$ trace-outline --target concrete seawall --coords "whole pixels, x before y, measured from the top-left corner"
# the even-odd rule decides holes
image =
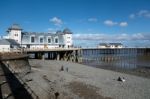
[[[23,54],[19,53],[0,53],[0,99],[9,99],[7,98],[12,99],[33,99],[32,95],[31,90],[22,79],[25,75],[31,71],[31,66],[29,64],[28,59],[28,55]]]
[[[31,66],[29,64],[28,59],[28,55],[21,54],[15,53],[4,53],[0,55],[0,59],[4,65],[5,65],[12,70],[13,73],[16,73],[20,75],[24,75],[29,72],[30,72],[31,68]]]

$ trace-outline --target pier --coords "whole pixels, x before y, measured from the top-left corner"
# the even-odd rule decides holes
[[[77,62],[81,61],[79,60],[80,58],[78,57],[81,57],[81,49],[79,48],[70,48],[66,49],[62,48],[57,48],[55,49],[24,49],[23,53],[24,52],[26,52],[29,56],[31,58],[37,59],[41,59],[45,60],[43,59],[56,60],[61,60],[68,61]]]
[[[150,48],[117,48],[113,49],[109,48],[67,48],[69,49],[61,48],[54,48],[52,49],[23,49],[23,51],[29,55],[29,58],[37,59],[50,60],[60,60],[76,62],[82,63],[84,61],[92,60],[105,61],[109,61],[107,62],[118,60],[124,59],[125,57],[129,57],[129,56],[133,58],[137,56],[138,55],[150,55]]]
[[[4,83],[1,83],[0,90],[0,98],[11,97],[16,99],[20,99],[20,97],[25,99],[27,97],[30,99],[54,99],[55,96],[54,96],[58,89],[60,94],[62,94],[62,90],[66,90],[65,87],[55,87],[57,86],[61,86],[58,84],[65,84],[66,81],[60,80],[65,78],[62,77],[68,78],[73,76],[77,78],[87,79],[91,81],[92,83],[93,79],[93,78],[97,80],[97,81],[96,80],[97,85],[103,80],[100,80],[107,77],[107,76],[113,78],[118,77],[123,74],[119,73],[114,73],[111,71],[107,71],[95,68],[91,68],[91,67],[73,63],[74,62],[80,62],[80,58],[84,60],[84,55],[87,55],[85,56],[88,60],[91,59],[95,59],[99,62],[106,61],[104,62],[112,63],[108,65],[114,66],[113,65],[113,62],[120,62],[114,65],[122,66],[132,68],[136,68],[136,65],[133,64],[139,60],[130,60],[132,59],[136,59],[136,57],[135,56],[144,54],[146,55],[150,55],[150,49],[148,48],[133,48],[111,49],[103,49],[93,48],[89,49],[77,48],[62,49],[58,48],[60,49],[23,49],[19,51],[12,53],[2,53],[6,56],[1,57],[1,61],[3,61],[4,62],[0,64],[1,81],[4,81]],[[24,71],[19,72],[21,67],[27,67],[26,69],[22,68],[22,70],[26,70],[30,65],[28,63],[28,55],[30,56],[31,54],[35,57],[32,58],[42,59],[40,60],[30,60],[29,63],[30,61],[32,67],[31,72],[27,73],[23,76],[24,72]],[[143,89],[142,83],[149,84],[149,81],[145,80],[146,79],[140,77],[141,81],[143,81],[144,82],[140,82],[136,76],[133,81],[135,82],[139,81],[140,85],[136,85],[142,87]],[[62,65],[66,68],[69,67],[69,72],[65,70],[63,71],[59,71]],[[143,92],[143,93],[146,97],[145,92],[147,92],[147,87],[144,87]],[[16,87],[16,83],[17,81],[18,85],[17,89],[12,87],[15,85]],[[111,82],[116,83],[116,81],[112,80],[107,81],[110,83]],[[19,92],[24,92],[26,94],[24,94],[20,96],[17,96],[21,94]],[[124,76],[129,79],[131,79],[129,75]],[[4,90],[5,88],[11,86],[11,88],[6,88],[9,90]],[[128,64],[124,64],[124,62],[127,63],[131,63],[132,65]],[[4,75],[6,71],[4,70],[7,70],[8,74],[6,72],[6,78],[5,75]],[[23,74],[16,75],[16,73],[21,73]],[[93,61],[90,60],[89,63],[91,64]],[[127,59],[125,62],[123,57]],[[66,61],[74,61],[72,62],[64,62]],[[56,81],[60,83],[52,83]],[[25,53],[29,54],[25,56],[24,53]],[[131,84],[129,85],[134,86],[132,82]],[[73,89],[77,88],[76,86],[71,89]],[[96,59],[94,55],[96,55],[97,59]],[[53,60],[59,60],[57,61],[51,61]],[[25,63],[22,66],[21,63]],[[80,72],[82,75],[78,75]],[[115,90],[120,90],[120,88],[119,88]],[[17,91],[17,93],[12,93],[16,91]],[[23,89],[20,91],[20,87],[21,88]],[[63,61],[58,61],[60,60],[65,60]],[[7,78],[7,75],[9,77],[11,78]],[[87,78],[88,74],[90,76]],[[101,79],[101,74],[103,76]],[[8,63],[8,59],[9,61],[9,66]],[[74,76],[72,73],[73,70]],[[100,77],[100,78],[97,79],[97,77]],[[71,80],[66,80],[69,81],[73,81]],[[43,71],[45,72],[43,75]],[[150,74],[146,74],[144,75],[148,75]],[[9,79],[12,78],[13,76],[13,79]],[[22,55],[19,54],[22,53]],[[127,56],[129,55],[130,57]],[[54,74],[57,73],[56,75]],[[99,76],[94,76],[97,75]],[[14,81],[16,82],[11,82]],[[48,86],[43,86],[46,85]],[[88,89],[83,89],[86,90]]]

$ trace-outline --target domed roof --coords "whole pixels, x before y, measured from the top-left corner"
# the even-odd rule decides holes
[[[69,30],[71,29],[65,28],[63,31],[63,33],[67,34],[71,34],[73,33]]]
[[[11,30],[22,30],[20,26],[18,25],[20,24],[14,24],[8,29]]]

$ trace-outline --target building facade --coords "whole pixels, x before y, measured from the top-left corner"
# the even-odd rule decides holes
[[[72,36],[72,32],[68,29],[67,28],[62,31],[58,31],[55,33],[46,33],[42,32],[44,33],[32,32],[25,32],[21,31],[23,30],[18,24],[14,24],[9,28],[8,29],[8,35],[4,37],[8,39],[13,39],[17,42],[23,47],[26,48],[39,49],[58,48],[69,48],[73,46]]]

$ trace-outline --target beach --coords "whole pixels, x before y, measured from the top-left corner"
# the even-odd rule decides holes
[[[47,60],[38,60],[32,59],[34,60],[29,60],[29,62],[31,66],[31,72],[22,78],[31,88],[39,97],[41,99],[93,99],[150,99],[150,79],[131,75],[112,71],[101,69],[95,68],[80,64],[76,63],[63,61]],[[124,77],[125,81],[126,82],[118,81],[118,77]]]

